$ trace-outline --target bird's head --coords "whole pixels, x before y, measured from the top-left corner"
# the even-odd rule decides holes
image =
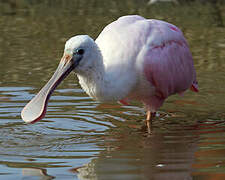
[[[66,42],[63,56],[55,72],[51,78],[46,84],[39,92],[24,108],[21,113],[22,118],[25,122],[32,123],[42,119],[46,112],[48,101],[52,93],[55,89],[70,72],[74,71],[78,73],[82,73],[87,69],[92,67],[95,64],[94,61],[100,53],[98,53],[98,49],[96,44],[93,39],[86,35],[78,35],[80,36],[75,36],[71,38]]]
[[[62,58],[62,63],[67,63],[65,62],[70,61],[71,65],[76,73],[81,73],[89,69],[94,65],[96,61],[94,60],[98,59],[99,54],[98,51],[99,51],[97,46],[93,39],[91,38],[87,35],[79,35],[71,38],[67,41],[65,45],[64,54]]]

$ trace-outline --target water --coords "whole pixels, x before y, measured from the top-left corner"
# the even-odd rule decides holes
[[[0,127],[0,179],[104,179],[169,179],[178,180],[185,179],[214,180],[225,179],[225,82],[225,50],[224,28],[225,20],[225,5],[222,1],[206,2],[183,1],[179,3],[166,3],[151,5],[147,5],[147,1],[103,1],[97,0],[85,1],[41,1],[2,1],[0,3]],[[146,115],[140,103],[129,106],[123,106],[116,104],[100,104],[90,99],[81,89],[75,76],[71,74],[57,89],[51,99],[46,117],[41,121],[32,125],[25,124],[21,119],[20,112],[24,106],[47,81],[53,73],[62,55],[65,41],[70,37],[76,34],[88,34],[95,38],[106,24],[125,14],[139,14],[146,17],[166,20],[180,27],[188,41],[194,58],[200,88],[200,92],[196,94],[189,91],[183,97],[175,96],[169,98],[159,112],[153,124],[153,134],[149,135],[141,129]]]

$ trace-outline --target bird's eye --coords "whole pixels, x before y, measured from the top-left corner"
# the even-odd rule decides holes
[[[80,55],[83,55],[84,53],[84,49],[78,49],[76,53]]]

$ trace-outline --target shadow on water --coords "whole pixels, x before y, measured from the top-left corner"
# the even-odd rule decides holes
[[[148,5],[149,0],[130,1],[73,0],[69,1],[34,0],[30,1],[21,0],[17,1],[10,1],[0,0],[0,104],[0,179],[68,179],[164,179],[185,179],[214,180],[225,179],[225,100],[224,96],[225,92],[225,65],[224,61],[225,53],[224,25],[225,21],[225,6],[223,1],[176,1],[179,3],[157,3]],[[190,45],[196,67],[200,88],[200,93],[187,92],[184,97],[174,96],[169,98],[161,109],[153,124],[153,134],[149,136],[141,128],[145,115],[140,103],[132,106],[123,106],[116,104],[100,104],[90,99],[81,89],[73,75],[67,78],[52,96],[46,117],[43,121],[33,125],[28,125],[22,122],[20,115],[21,109],[35,94],[50,77],[58,64],[66,39],[75,34],[89,34],[95,38],[105,25],[124,14],[139,14],[146,17],[166,20],[181,28]]]

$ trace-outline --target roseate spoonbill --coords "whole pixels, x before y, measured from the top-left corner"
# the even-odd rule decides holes
[[[197,93],[198,87],[196,79],[196,73],[193,64],[192,56],[189,50],[188,45],[180,29],[173,25],[163,21],[151,19],[146,19],[138,15],[122,16],[117,20],[106,26],[95,41],[87,35],[80,35],[72,37],[66,42],[63,56],[54,75],[40,91],[24,108],[21,114],[22,118],[25,122],[32,123],[42,119],[46,112],[48,101],[53,91],[64,78],[72,71],[76,73],[81,86],[88,95],[101,102],[119,101],[123,104],[127,104],[131,100],[141,101],[146,106],[147,112],[147,126],[150,130],[151,116],[163,103],[168,96],[178,93],[182,93],[189,88]]]

